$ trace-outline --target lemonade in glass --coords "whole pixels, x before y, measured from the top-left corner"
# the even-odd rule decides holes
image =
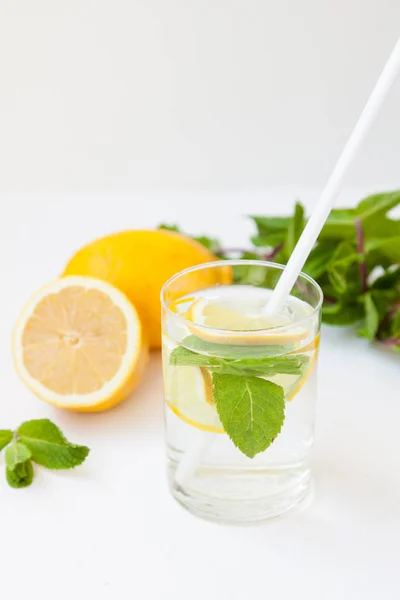
[[[218,521],[243,523],[261,521],[287,513],[304,499],[310,487],[310,458],[314,437],[314,421],[316,397],[316,381],[322,295],[319,285],[302,273],[280,312],[271,316],[266,309],[269,298],[282,272],[283,266],[261,261],[219,261],[198,266],[180,273],[168,281],[162,290],[163,322],[163,371],[169,480],[173,496],[190,511],[202,517]]]

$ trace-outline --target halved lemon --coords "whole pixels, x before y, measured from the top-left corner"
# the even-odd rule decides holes
[[[218,416],[213,397],[211,376],[207,369],[188,366],[175,366],[167,364],[170,352],[177,346],[169,337],[163,334],[163,353],[165,353],[163,364],[165,403],[182,421],[201,430],[216,433],[225,433]]]
[[[272,320],[267,314],[263,315],[259,309],[255,312],[246,313],[237,311],[224,303],[219,304],[200,297],[189,307],[185,314],[185,318],[195,324],[188,329],[195,335],[205,341],[215,343],[237,345],[276,345],[300,342],[308,336],[307,330],[301,327],[295,328],[288,323],[288,330],[277,331],[276,319]],[[196,327],[196,325],[203,326],[205,327]],[[214,329],[209,331],[205,328]]]
[[[33,296],[23,310],[13,334],[13,353],[16,369],[23,382],[41,399],[58,407],[80,411],[98,411],[107,409],[117,404],[130,393],[141,378],[148,358],[148,347],[144,341],[141,323],[134,307],[123,293],[106,282],[84,276],[72,276],[59,279],[40,290]]]

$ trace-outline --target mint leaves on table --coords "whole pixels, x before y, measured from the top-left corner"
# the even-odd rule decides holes
[[[332,210],[303,269],[306,273],[318,281],[324,292],[323,321],[332,325],[356,325],[359,335],[380,343],[395,351],[400,353],[399,313],[400,309],[400,219],[394,219],[387,213],[400,205],[400,189],[392,192],[379,193],[366,197],[354,208]],[[286,263],[307,221],[301,204],[297,201],[293,216],[251,216],[257,231],[251,239],[253,247],[245,249],[225,249],[216,239],[207,237],[195,238],[223,259],[232,257],[269,260]],[[233,269],[235,282],[267,287],[276,284],[276,276],[259,267],[245,264]],[[172,230],[180,231],[176,224]],[[301,296],[301,290],[293,291]]]
[[[63,435],[58,427],[49,420],[37,420],[23,423],[18,429],[17,433],[20,440],[31,452],[33,461],[49,469],[68,469],[78,466],[85,460],[89,453],[89,449],[85,446],[81,446],[69,443]]]
[[[34,475],[32,462],[36,463],[50,469],[70,469],[83,463],[89,453],[89,448],[70,443],[63,435],[59,428],[48,419],[25,421],[16,431],[6,430],[0,430],[0,450],[6,447],[5,453],[6,475],[7,481],[11,487],[20,488],[29,486],[32,482]]]
[[[5,460],[7,469],[13,471],[17,465],[22,464],[29,460],[32,455],[28,447],[23,444],[15,439],[14,438],[10,445],[6,448],[5,455]]]
[[[0,451],[6,446],[10,443],[13,437],[13,432],[10,430],[0,430]]]
[[[33,466],[31,460],[28,460],[23,463],[17,464],[13,470],[6,468],[6,479],[9,485],[14,488],[20,488],[27,487],[31,484],[33,480],[34,474]]]

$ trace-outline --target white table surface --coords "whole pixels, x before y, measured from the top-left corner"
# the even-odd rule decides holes
[[[154,352],[146,377],[132,397],[111,412],[95,415],[82,415],[58,411],[39,401],[20,383],[13,370],[9,346],[11,329],[21,307],[33,290],[55,277],[74,249],[96,236],[122,228],[155,226],[160,220],[178,221],[194,232],[223,233],[223,240],[232,246],[245,242],[253,228],[240,215],[287,211],[295,195],[293,189],[266,193],[208,194],[165,194],[130,197],[62,196],[1,198],[0,263],[2,282],[0,321],[0,363],[1,375],[0,428],[13,427],[30,418],[48,417],[56,421],[71,440],[91,446],[90,458],[75,472],[54,473],[37,468],[33,486],[24,490],[12,490],[0,476],[0,586],[2,598],[83,599],[205,600],[263,598],[321,600],[396,599],[400,597],[399,565],[400,551],[400,357],[387,354],[355,337],[350,330],[324,328],[320,362],[320,389],[314,469],[315,491],[312,503],[300,511],[266,525],[242,528],[215,525],[192,517],[176,504],[167,490],[164,461],[161,375],[159,354]],[[358,200],[359,194],[348,192],[345,201]],[[315,193],[300,195],[315,200]]]

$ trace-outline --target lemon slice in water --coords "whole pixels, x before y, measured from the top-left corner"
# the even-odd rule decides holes
[[[308,332],[306,328],[291,326],[288,321],[288,329],[277,330],[277,325],[282,328],[286,323],[277,322],[275,316],[273,320],[268,314],[263,314],[262,309],[254,310],[249,309],[248,313],[235,310],[225,303],[216,303],[200,297],[189,307],[184,316],[189,321],[194,322],[187,329],[202,340],[214,343],[237,345],[282,345],[300,342],[308,336]]]
[[[163,363],[164,386],[165,400],[168,407],[181,419],[188,424],[201,430],[216,433],[225,433],[218,416],[213,397],[211,376],[207,369],[188,366],[177,366],[169,365],[165,359]],[[163,350],[167,358],[176,345],[169,337],[163,334]]]

